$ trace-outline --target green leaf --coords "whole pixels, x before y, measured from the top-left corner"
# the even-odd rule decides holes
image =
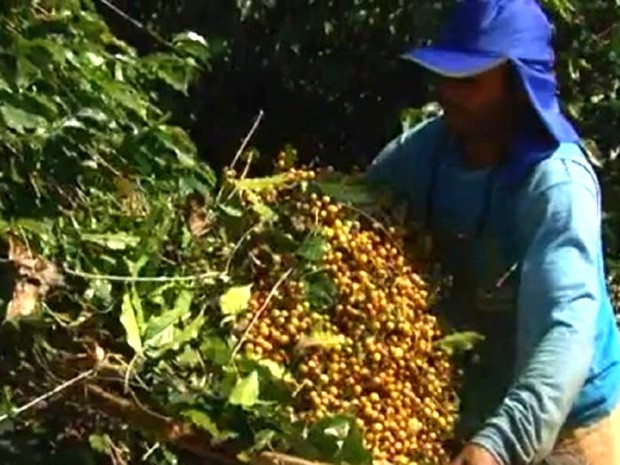
[[[227,316],[239,314],[247,310],[251,296],[252,283],[247,285],[230,287],[220,298],[220,305],[222,313]]]
[[[187,133],[183,130],[181,128],[167,125],[161,125],[157,127],[156,134],[159,140],[167,149],[176,154],[178,160],[184,168],[197,168],[198,162],[195,156],[196,154],[196,147]]]
[[[173,41],[174,46],[179,50],[186,53],[191,56],[192,56],[202,63],[206,63],[211,54],[209,45],[204,37],[194,32],[190,31],[175,35]]]
[[[273,209],[272,209],[264,203],[259,201],[253,201],[252,204],[252,210],[259,215],[260,219],[267,222],[274,221],[277,217],[277,215]]]
[[[320,261],[323,257],[326,250],[327,243],[325,239],[321,236],[317,234],[311,234],[306,237],[302,243],[297,251],[297,255],[306,259],[313,262]]]
[[[235,180],[231,180],[239,190],[259,191],[269,190],[289,184],[290,182],[284,174],[280,174],[271,176],[258,178],[247,178]]]
[[[280,228],[275,225],[274,227],[268,228],[262,233],[262,237],[264,237],[264,241],[269,244],[271,250],[276,253],[294,254],[299,248],[299,242],[289,233]]]
[[[93,450],[102,454],[107,454],[110,449],[110,445],[111,441],[108,435],[104,434],[103,435],[99,434],[93,434],[89,436],[89,442],[90,446]]]
[[[174,346],[172,347],[179,347],[184,344],[188,343],[196,339],[201,335],[206,320],[205,315],[201,314],[197,316],[188,324],[181,330],[176,333],[173,340]]]
[[[90,108],[81,108],[75,115],[78,120],[84,120],[89,123],[109,124],[109,116],[103,111],[99,109],[95,108]]]
[[[0,113],[7,127],[21,134],[25,133],[28,130],[33,130],[43,126],[47,123],[45,119],[35,114],[27,112],[21,109],[6,104],[1,106],[0,107]]]
[[[105,304],[109,304],[112,300],[112,286],[110,282],[104,279],[96,279],[91,281],[88,288],[85,292],[85,298],[89,300],[93,299],[97,299],[101,300]]]
[[[358,426],[354,418],[349,417],[349,428],[348,433],[342,443],[340,449],[335,458],[338,461],[351,464],[363,465],[372,463],[372,457],[371,453],[364,445],[364,439],[362,431]]]
[[[326,331],[316,328],[311,331],[310,335],[301,337],[297,345],[298,350],[312,347],[329,348],[340,348],[348,342],[346,337],[344,335],[335,333],[330,331]]]
[[[194,292],[190,289],[181,289],[175,301],[174,307],[174,311],[182,315],[189,313],[190,311],[194,296]]]
[[[572,16],[575,11],[575,7],[570,0],[544,0],[547,6],[559,13],[561,17],[565,20],[571,20]]]
[[[238,436],[237,433],[230,431],[221,431],[213,420],[203,411],[195,409],[190,409],[182,412],[182,416],[192,422],[192,423],[208,433],[213,440],[212,442],[216,443],[232,439]]]
[[[22,54],[18,54],[17,59],[17,66],[16,83],[19,88],[24,89],[31,85],[35,81],[40,78],[41,74],[40,69],[29,60],[26,56]]]
[[[141,354],[143,350],[140,327],[138,321],[137,310],[135,305],[136,299],[139,299],[136,292],[131,287],[123,296],[121,311],[120,321],[124,328],[126,333],[126,342],[137,354]]]
[[[200,351],[213,363],[219,366],[224,366],[229,362],[232,351],[226,342],[222,338],[215,336],[206,336],[200,346]]]
[[[205,196],[209,196],[212,192],[211,190],[215,183],[211,178],[207,179],[208,185],[199,180],[195,176],[189,175],[191,176],[181,177],[178,183],[179,188],[179,192],[181,196],[186,196],[195,192],[197,192]]]
[[[27,51],[29,59],[39,68],[44,69],[44,68],[52,65],[59,66],[63,66],[66,59],[65,49],[62,44],[54,40],[37,38],[29,41],[27,45],[28,50]]]
[[[192,80],[193,76],[187,62],[175,56],[171,56],[167,54],[155,54],[147,57],[147,63],[151,69],[152,73],[165,82],[174,89],[184,94],[187,94],[188,87]]]
[[[169,350],[177,351],[187,344],[197,339],[201,336],[206,320],[204,315],[200,314],[182,329],[180,329],[173,325],[168,326],[161,334],[159,343],[149,347],[149,356],[153,358],[159,358]]]
[[[448,335],[436,342],[436,346],[450,355],[456,354],[468,351],[473,349],[475,345],[481,342],[486,338],[482,335],[471,331],[464,331]]]
[[[229,205],[223,204],[218,204],[218,208],[219,208],[226,214],[232,217],[234,217],[238,218],[243,216],[243,211],[240,209]]]
[[[251,449],[255,451],[260,451],[272,448],[272,445],[278,436],[278,432],[270,429],[265,429],[259,431],[255,433],[254,438],[254,443]]]
[[[251,407],[257,403],[259,399],[260,388],[259,383],[259,377],[258,372],[255,370],[248,375],[242,378],[238,378],[228,398],[228,402],[233,405],[237,405],[246,408]]]
[[[1,68],[0,70],[0,91],[11,91],[11,88],[9,84],[5,79],[1,73]]]
[[[317,186],[322,193],[337,201],[358,205],[373,205],[376,201],[376,197],[371,189],[365,183],[349,181],[321,181],[316,183]]]
[[[144,345],[147,347],[157,347],[165,343],[159,339],[164,331],[175,324],[179,320],[190,313],[190,308],[194,295],[192,290],[182,289],[177,297],[174,308],[166,311],[161,315],[151,318],[147,324],[144,333]],[[172,341],[165,341],[166,343]]]
[[[269,375],[275,379],[282,380],[290,380],[290,374],[287,370],[285,366],[272,360],[262,358],[257,361],[259,366],[264,368],[268,371]]]
[[[40,236],[42,240],[49,241],[52,237],[52,229],[54,225],[49,219],[45,218],[41,220],[30,218],[21,218],[15,221],[15,226],[20,229],[36,234]]]
[[[140,243],[140,238],[129,234],[125,232],[120,232],[116,233],[104,233],[100,234],[94,233],[83,233],[81,237],[83,241],[94,243],[105,247],[111,250],[124,250],[135,247]]]
[[[121,106],[131,110],[142,119],[147,119],[148,102],[145,96],[140,94],[133,88],[121,82],[115,81],[105,81],[103,84],[103,90],[107,97],[111,98]]]
[[[5,220],[1,218],[0,219],[0,235],[3,235],[7,233],[11,228],[11,224]]]
[[[358,465],[367,464],[371,463],[371,455],[368,450],[364,447],[362,433],[357,425],[354,417],[345,415],[337,415],[330,417],[324,418],[311,427],[308,436],[308,441],[320,452],[323,459],[338,463],[346,463]]]
[[[317,272],[309,273],[304,279],[306,291],[306,299],[310,304],[311,308],[316,310],[330,307],[335,303],[338,292],[338,289],[329,274],[323,271],[319,271]]]

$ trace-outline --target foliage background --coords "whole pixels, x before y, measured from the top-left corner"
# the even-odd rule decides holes
[[[266,112],[252,143],[262,155],[258,167],[268,168],[275,153],[287,144],[296,148],[302,161],[315,159],[342,168],[366,164],[389,138],[393,137],[407,118],[419,118],[421,105],[432,98],[420,72],[395,58],[406,48],[432,38],[449,1],[365,0],[231,0],[223,3],[200,0],[83,0],[42,1],[10,0],[0,6],[3,27],[0,60],[2,179],[0,202],[3,218],[24,217],[38,220],[66,207],[64,193],[44,180],[30,177],[32,167],[70,189],[78,172],[79,187],[88,193],[89,186],[127,194],[127,180],[137,173],[146,181],[154,171],[161,182],[155,187],[143,184],[144,194],[164,196],[213,182],[212,174],[190,162],[196,154],[217,170],[230,160],[259,110]],[[604,190],[607,259],[612,279],[617,273],[619,250],[620,178],[617,129],[620,119],[618,66],[620,62],[620,5],[618,0],[550,0],[544,3],[557,27],[558,70],[565,109],[578,126],[601,164],[599,171]],[[0,456],[8,463],[20,463],[19,449],[30,449],[29,462],[77,459],[84,463],[96,463],[85,444],[51,450],[45,438],[35,447],[31,430],[9,430],[3,431],[9,440],[0,443]],[[45,252],[73,257],[70,265],[78,268],[83,258],[70,242],[47,242]],[[162,224],[181,207],[172,200],[152,215],[152,224]],[[119,252],[112,259],[96,264],[111,273],[127,270]],[[182,32],[191,30],[207,38],[208,47],[197,50]],[[98,155],[104,155],[114,175],[102,176],[101,166],[84,167]],[[157,256],[166,244],[154,240],[149,244],[151,256]],[[93,232],[114,228],[114,217],[106,224],[92,224]],[[79,8],[96,8],[105,24],[95,14],[76,15]],[[144,161],[139,173],[126,172],[138,158]],[[179,161],[171,171],[163,158],[172,156]],[[74,11],[68,15],[41,17],[50,11]],[[173,125],[187,128],[195,145]],[[127,78],[124,84],[112,84],[119,73]],[[63,41],[46,40],[48,34],[57,34]],[[66,231],[69,226],[55,223],[53,227]],[[111,206],[102,200],[100,209]]]
[[[297,148],[304,159],[318,158],[338,167],[367,163],[384,143],[401,129],[399,119],[404,108],[418,108],[432,97],[424,83],[422,73],[397,59],[398,54],[410,46],[432,40],[450,1],[411,2],[403,0],[303,0],[296,2],[277,0],[237,0],[233,2],[204,2],[188,0],[155,1],[142,4],[128,0],[116,0],[113,4],[144,25],[144,30],[135,26],[101,2],[97,5],[115,32],[144,52],[157,48],[157,42],[145,29],[165,37],[186,29],[197,31],[222,47],[223,54],[190,90],[191,107],[189,112],[185,102],[176,99],[179,121],[190,129],[203,157],[215,166],[222,163],[237,146],[252,118],[262,108],[267,114],[253,143],[264,153],[272,153],[288,142]],[[619,79],[616,72],[620,58],[620,13],[618,0],[547,0],[542,3],[555,25],[559,81],[565,109],[590,142],[601,163],[609,223],[607,244],[611,258],[616,255],[618,242],[616,222],[618,171],[615,159],[618,148],[616,133],[620,111],[618,100]]]

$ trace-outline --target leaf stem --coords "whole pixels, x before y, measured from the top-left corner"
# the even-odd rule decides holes
[[[291,274],[294,270],[293,268],[289,268],[279,279],[275,284],[270,291],[261,307],[258,310],[246,328],[243,334],[233,349],[231,353],[230,360],[232,361],[249,335],[249,333],[271,301],[278,289]]]
[[[128,283],[137,282],[157,282],[161,283],[172,282],[177,282],[196,281],[210,279],[218,279],[227,280],[227,275],[221,272],[213,271],[206,272],[193,275],[183,276],[162,276],[146,277],[132,276],[114,275],[90,273],[71,269],[65,267],[64,272],[69,275],[75,276],[91,280],[103,280]]]
[[[0,416],[0,424],[11,418],[15,417],[67,389],[83,380],[92,376],[96,373],[97,369],[93,368],[80,374],[75,377],[64,382],[53,389],[34,399],[20,407],[13,409],[9,412]]]
[[[261,109],[258,114],[253,124],[243,140],[234,157],[229,166],[232,169],[246,148],[249,142],[253,135],[256,131],[264,115],[264,111]],[[223,192],[223,185],[221,185],[217,195],[215,199],[215,204],[218,204],[222,196]]]

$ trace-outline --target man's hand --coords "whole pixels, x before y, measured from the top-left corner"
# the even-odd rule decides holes
[[[502,465],[493,456],[493,455],[484,448],[475,444],[468,444],[463,448],[459,454],[449,465]]]

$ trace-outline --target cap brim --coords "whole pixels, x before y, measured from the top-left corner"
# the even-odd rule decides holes
[[[428,47],[418,48],[401,55],[401,58],[414,62],[432,72],[446,77],[459,78],[469,77],[477,75],[494,68],[508,61],[508,58],[504,57],[486,55],[478,53],[470,53],[443,49],[430,46]]]

